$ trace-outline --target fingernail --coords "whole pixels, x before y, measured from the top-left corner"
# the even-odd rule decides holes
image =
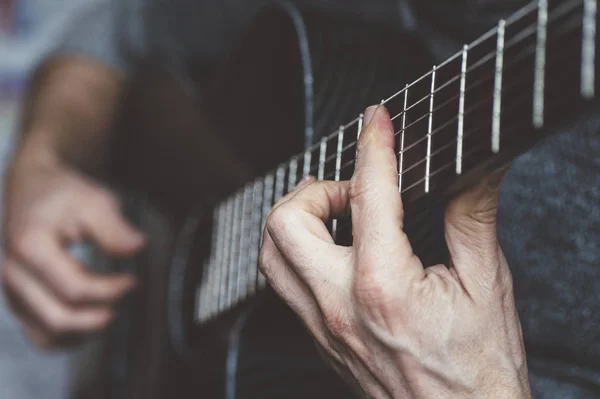
[[[378,108],[379,108],[379,105],[374,105],[367,108],[364,113],[364,122],[365,126],[369,124],[372,120],[376,113]]]
[[[305,176],[305,177],[301,179],[296,188],[299,189],[304,187],[313,181],[314,177],[312,176]]]

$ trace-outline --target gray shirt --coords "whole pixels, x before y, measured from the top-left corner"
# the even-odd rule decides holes
[[[502,191],[499,224],[499,237],[513,270],[517,302],[527,347],[532,389],[538,398],[600,398],[600,196],[600,151],[600,117],[545,141],[533,150],[517,159],[507,177]],[[221,0],[217,1],[165,0],[98,0],[72,25],[72,32],[55,52],[85,54],[120,70],[131,71],[136,60],[152,58],[176,71],[183,68],[191,58],[211,64],[223,59],[245,27],[269,0]],[[515,9],[522,0],[420,0],[412,2],[385,0],[304,0],[296,0],[297,5],[333,12],[353,13],[362,17],[421,31],[435,57],[441,59]]]

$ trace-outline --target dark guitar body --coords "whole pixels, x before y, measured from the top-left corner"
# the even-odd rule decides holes
[[[121,316],[107,335],[101,370],[88,397],[109,398],[224,398],[226,362],[229,345],[229,332],[242,313],[256,301],[251,301],[208,325],[199,327],[194,323],[195,293],[210,240],[212,204],[262,173],[304,149],[308,140],[316,141],[360,113],[365,105],[376,103],[422,71],[427,57],[418,41],[404,32],[351,18],[301,13],[284,4],[268,10],[255,21],[229,61],[212,72],[210,82],[204,77],[205,69],[191,66],[188,78],[175,77],[154,65],[143,66],[130,83],[118,123],[111,183],[134,196],[127,203],[132,218],[151,231],[150,249],[129,263],[117,262],[113,268],[133,271],[141,283],[135,295],[124,304]],[[278,320],[277,312],[288,314],[271,293],[258,298],[274,311],[273,320]],[[191,81],[204,82],[200,90]],[[253,334],[260,337],[261,330],[254,329]],[[411,54],[411,63],[402,59]]]
[[[262,328],[251,329],[256,342],[276,339],[269,334],[269,323],[290,323],[291,328],[297,328],[281,305],[268,291],[258,299],[245,303],[207,325],[197,325],[194,316],[196,304],[195,293],[210,244],[213,204],[285,160],[357,116],[366,105],[379,102],[430,68],[428,55],[419,41],[406,32],[347,17],[301,13],[284,3],[263,13],[250,28],[231,59],[208,74],[205,68],[189,67],[190,77],[176,77],[154,66],[144,66],[131,82],[121,110],[111,183],[135,194],[128,204],[132,218],[150,231],[150,249],[131,262],[115,263],[114,268],[128,269],[137,275],[141,284],[136,294],[125,303],[120,318],[106,336],[101,369],[89,398],[222,398],[225,394],[225,375],[232,328],[258,300],[269,307],[271,320],[262,320]],[[516,102],[502,122],[510,132],[511,151],[457,179],[450,168],[432,183],[448,187],[441,196],[426,196],[407,206],[407,227],[416,252],[428,264],[447,262],[446,252],[429,250],[443,242],[442,222],[445,199],[542,137],[522,133],[526,129],[512,121],[530,121],[531,101],[523,95],[524,104]],[[548,78],[566,83],[552,87],[551,97],[557,98],[546,113],[553,130],[573,120],[567,111],[582,108],[578,93],[567,77],[579,74],[577,62],[550,73]],[[534,75],[516,74],[507,79],[507,87],[530,86]],[[471,128],[487,122],[492,104],[487,104],[469,121]],[[488,98],[494,87],[484,84],[476,90],[481,98]],[[448,116],[456,115],[457,99],[448,97]],[[406,177],[417,183],[423,173],[418,166]],[[483,54],[495,48],[493,37],[479,49]],[[460,61],[448,67],[447,77],[460,72]],[[455,125],[436,126],[442,133],[455,134]],[[532,69],[529,57],[516,64],[515,68]],[[580,41],[575,36],[564,39],[571,48]],[[415,113],[426,114],[428,110],[415,106]],[[452,160],[453,153],[436,160]],[[202,90],[191,83],[202,82]],[[456,83],[447,86],[458,91]]]

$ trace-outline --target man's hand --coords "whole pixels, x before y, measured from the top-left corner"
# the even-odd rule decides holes
[[[272,287],[302,319],[335,369],[362,394],[371,398],[529,398],[530,394],[522,333],[514,302],[511,273],[496,237],[496,216],[500,177],[494,177],[454,201],[447,209],[445,230],[451,257],[449,268],[443,265],[426,268],[414,254],[403,229],[403,205],[399,194],[392,124],[384,107],[367,109],[366,119],[370,122],[359,139],[356,170],[351,182],[306,182],[279,202],[268,219],[259,265]],[[349,212],[352,216],[354,246],[349,248],[336,246],[325,225],[328,220]]]
[[[134,284],[133,277],[124,275],[102,276],[93,274],[69,255],[66,248],[72,243],[87,239],[114,256],[129,256],[140,250],[144,241],[142,235],[130,227],[120,214],[118,203],[111,193],[62,164],[47,159],[25,160],[17,158],[7,179],[5,213],[5,240],[3,272],[3,282],[8,301],[31,339],[39,346],[46,349],[58,347],[71,343],[86,334],[98,331],[109,323],[113,315],[112,307]]]

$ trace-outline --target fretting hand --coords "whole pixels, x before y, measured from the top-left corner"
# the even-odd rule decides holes
[[[316,182],[308,180],[278,203],[268,218],[260,260],[261,270],[275,291],[302,319],[316,340],[321,351],[337,371],[364,396],[372,398],[530,398],[525,354],[520,324],[514,301],[511,273],[496,237],[496,217],[500,178],[492,177],[452,202],[446,212],[445,225],[446,239],[451,255],[450,268],[440,265],[426,268],[414,254],[403,230],[403,205],[399,194],[392,124],[385,109],[370,107],[365,114],[367,126],[359,139],[356,170],[351,182]],[[351,212],[354,241],[353,248],[336,246],[325,225],[329,219]]]

